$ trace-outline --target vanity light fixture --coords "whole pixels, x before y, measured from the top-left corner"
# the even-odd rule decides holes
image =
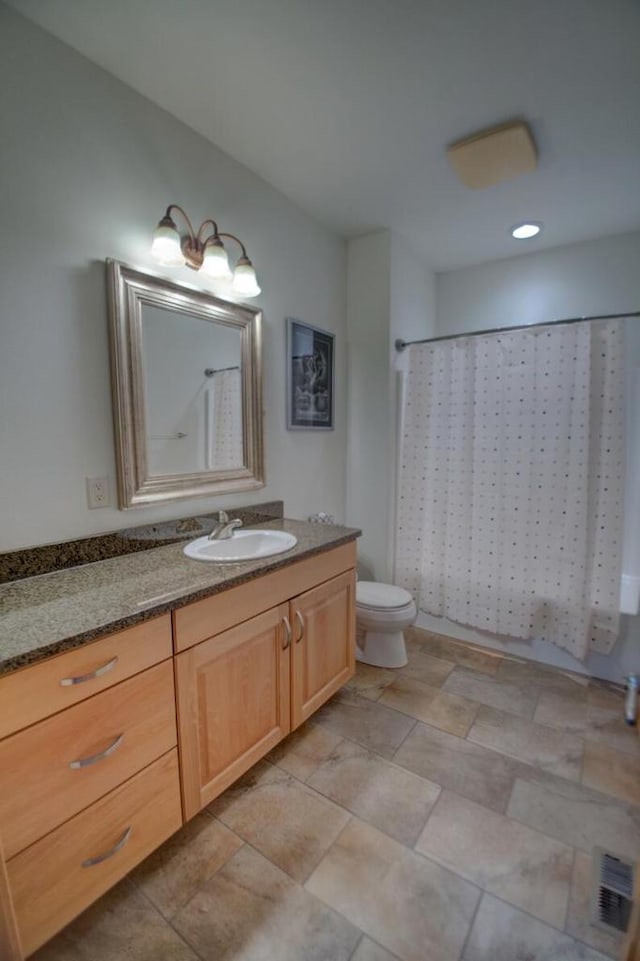
[[[539,234],[542,228],[542,223],[533,221],[528,221],[516,225],[510,229],[511,236],[516,239],[530,239]]]
[[[215,279],[232,279],[232,287],[235,292],[247,298],[256,296],[262,291],[257,282],[255,270],[244,245],[235,235],[219,231],[217,223],[212,219],[204,220],[196,233],[186,212],[178,205],[171,203],[154,231],[151,254],[163,266],[182,266],[186,265],[195,270],[201,270],[208,276]],[[222,241],[223,237],[233,240],[238,244],[242,252],[232,273],[229,264],[227,251]],[[172,211],[179,211],[187,225],[187,232],[181,235],[172,216]],[[207,234],[207,227],[212,231]]]

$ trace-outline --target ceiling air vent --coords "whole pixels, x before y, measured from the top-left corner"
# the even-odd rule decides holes
[[[634,865],[622,857],[608,852],[601,848],[594,848],[594,868],[592,882],[591,907],[591,922],[611,933],[624,933],[627,929],[632,907],[634,884]]]
[[[525,122],[515,121],[482,131],[449,146],[447,150],[448,159],[461,182],[471,189],[482,189],[500,183],[536,169],[537,157],[535,144],[530,130]]]

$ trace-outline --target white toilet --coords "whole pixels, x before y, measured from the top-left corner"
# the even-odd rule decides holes
[[[356,660],[370,665],[388,668],[398,668],[408,664],[403,631],[414,623],[417,614],[415,602],[409,592],[397,586],[367,581],[358,581],[356,585]]]

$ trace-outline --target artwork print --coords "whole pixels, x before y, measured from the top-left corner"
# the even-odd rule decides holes
[[[288,317],[287,322],[287,428],[292,429],[321,429],[330,430],[334,428],[333,392],[334,335]]]

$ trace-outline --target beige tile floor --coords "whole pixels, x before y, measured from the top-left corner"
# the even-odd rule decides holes
[[[622,722],[622,693],[599,683],[494,654],[414,629],[409,636],[410,664],[395,672],[360,665],[352,682],[306,724],[36,955],[37,961],[426,961],[601,961],[618,956],[621,941],[590,924],[588,910],[594,845],[640,858],[640,738]]]

